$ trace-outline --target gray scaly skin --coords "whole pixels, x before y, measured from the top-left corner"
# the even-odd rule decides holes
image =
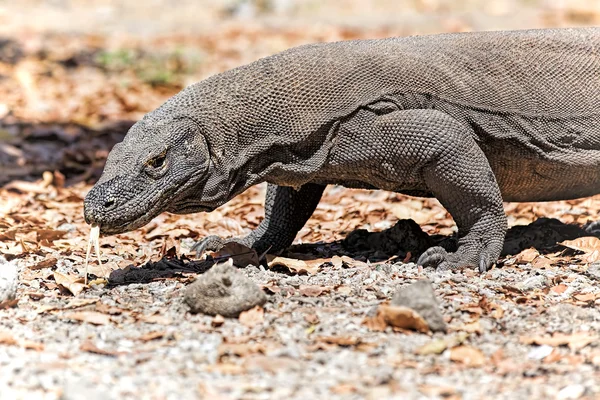
[[[356,188],[381,189],[418,196],[435,196],[450,212],[458,226],[459,246],[455,254],[434,246],[421,256],[418,263],[443,269],[474,265],[484,271],[498,259],[507,227],[502,201],[543,201],[571,199],[600,193],[600,28],[583,28],[453,34],[315,44],[294,48],[212,77],[186,88],[133,126],[122,143],[117,144],[108,157],[104,173],[85,199],[85,221],[100,226],[102,234],[115,234],[139,228],[163,211],[175,213],[210,212],[258,182],[268,182],[265,219],[247,238],[235,239],[262,251],[276,252],[287,247],[313,212],[327,183]],[[225,241],[213,235],[197,244],[198,249],[218,249]]]

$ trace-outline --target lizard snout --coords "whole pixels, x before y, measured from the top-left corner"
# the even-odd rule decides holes
[[[112,191],[107,188],[106,183],[104,184],[94,186],[86,196],[84,200],[84,218],[87,224],[94,225],[106,225],[110,217],[110,214],[116,209],[118,204],[117,197]]]

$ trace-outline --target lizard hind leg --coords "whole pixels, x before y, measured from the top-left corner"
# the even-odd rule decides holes
[[[501,252],[507,227],[506,216],[503,209],[501,193],[492,170],[484,153],[475,142],[472,132],[445,113],[435,110],[404,110],[381,116],[377,123],[381,136],[399,142],[389,148],[399,149],[396,157],[400,159],[398,173],[420,176],[425,186],[437,198],[453,217],[458,227],[458,250],[452,254],[440,247],[429,248],[418,260],[419,265],[436,267],[441,270],[446,269],[453,269],[465,266],[475,267],[484,272],[496,262]]]

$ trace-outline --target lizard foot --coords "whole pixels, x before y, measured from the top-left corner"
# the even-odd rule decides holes
[[[191,252],[196,252],[197,257],[200,257],[204,252],[209,251],[213,251],[215,252],[220,250],[223,248],[227,241],[220,237],[216,235],[211,235],[202,239],[195,243],[191,249]]]
[[[456,253],[449,253],[443,248],[438,246],[430,248],[423,253],[419,258],[417,263],[425,267],[436,267],[437,271],[453,270],[462,267],[475,267],[477,263],[473,260],[473,256],[469,254],[469,251],[461,251],[461,247]],[[480,254],[478,266],[481,273],[486,272],[496,261],[494,258],[487,255],[484,252]]]

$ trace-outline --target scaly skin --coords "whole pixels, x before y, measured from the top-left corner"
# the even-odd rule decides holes
[[[135,124],[122,142],[111,151],[102,177],[85,198],[85,221],[99,226],[104,235],[136,229],[163,211],[186,213],[213,210],[256,183],[269,182],[264,221],[247,238],[235,239],[262,251],[276,252],[287,247],[313,212],[327,183],[369,189],[378,188],[412,195],[437,197],[453,216],[460,231],[458,252],[449,254],[439,247],[427,250],[419,260],[420,264],[445,268],[473,266],[485,271],[498,259],[507,225],[501,201],[540,201],[576,198],[600,193],[600,28],[582,28],[441,35],[317,44],[295,48],[215,76],[187,88]],[[213,236],[198,243],[197,249],[218,249],[225,241]]]

